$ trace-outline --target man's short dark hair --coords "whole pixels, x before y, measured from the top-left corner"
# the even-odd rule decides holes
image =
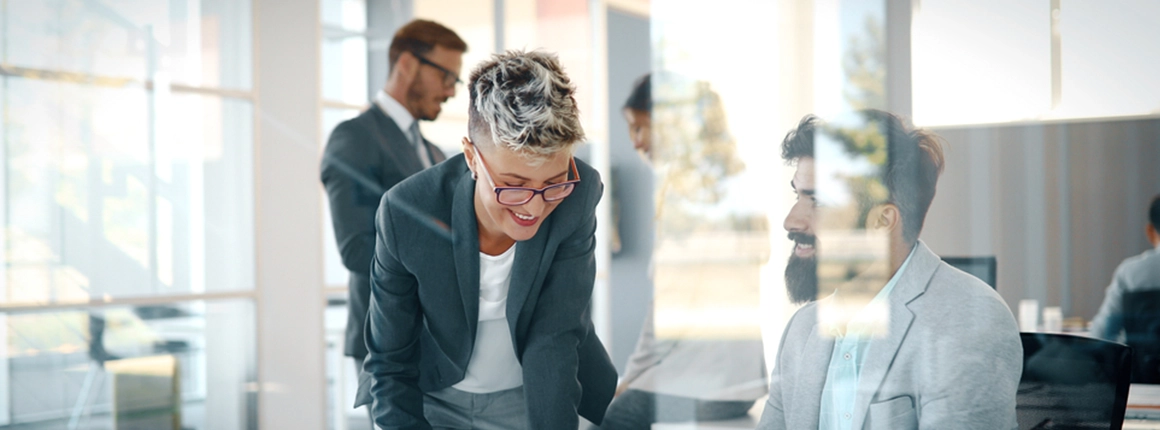
[[[885,163],[879,167],[876,178],[889,192],[888,201],[873,202],[874,204],[891,203],[898,207],[902,216],[904,241],[915,242],[922,229],[926,215],[935,195],[938,178],[943,169],[945,161],[941,141],[938,136],[928,131],[907,126],[900,118],[887,112],[875,110],[863,110],[858,113],[865,123],[876,125],[877,131],[884,139],[886,144]],[[814,157],[814,136],[820,131],[842,142],[848,150],[858,144],[849,141],[849,134],[839,127],[833,127],[823,124],[816,116],[808,115],[800,121],[798,126],[787,134],[782,144],[782,158],[789,163],[801,158]],[[860,201],[866,201],[869,196],[858,196]]]
[[[782,146],[782,157],[787,163],[795,161],[802,158],[814,158],[814,132],[820,126],[821,122],[819,118],[811,114],[803,117],[796,128],[788,132],[783,141]]]
[[[647,113],[651,113],[652,109],[651,84],[651,74],[647,74],[637,80],[623,108]]]
[[[388,53],[388,60],[389,70],[393,70],[396,63],[403,52],[410,52],[414,55],[422,56],[434,50],[435,46],[441,46],[452,51],[466,52],[468,48],[466,43],[453,30],[433,21],[416,19],[403,26],[395,33],[390,45]]]
[[[1160,234],[1160,195],[1156,195],[1153,199],[1150,206],[1149,215],[1149,220],[1154,229]]]

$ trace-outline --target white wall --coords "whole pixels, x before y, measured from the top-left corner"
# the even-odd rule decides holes
[[[320,8],[318,0],[255,0],[255,51],[257,126],[255,132],[255,196],[258,308],[258,370],[262,382],[259,400],[259,426],[265,429],[325,429],[326,401],[323,308],[325,301],[322,288],[321,197],[319,192],[320,88]]]

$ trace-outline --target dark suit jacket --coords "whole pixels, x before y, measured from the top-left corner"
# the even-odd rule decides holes
[[[423,169],[422,162],[406,134],[373,102],[369,109],[352,119],[340,123],[332,133],[328,141],[321,164],[321,179],[327,191],[336,240],[343,264],[350,271],[349,286],[349,313],[346,331],[345,354],[361,361],[366,355],[363,327],[367,311],[370,266],[374,248],[374,218],[380,199],[385,192],[406,178]],[[428,141],[423,141],[435,164],[446,158],[442,151]]]
[[[475,184],[461,154],[396,186],[384,196],[376,218],[377,236],[371,283],[371,301],[367,324],[369,358],[365,361],[358,406],[373,399],[372,414],[377,425],[387,429],[429,429],[423,415],[423,393],[444,389],[463,380],[473,347],[478,322],[480,249],[474,205]],[[603,188],[597,171],[577,160],[581,183],[543,222],[534,238],[517,243],[511,277],[506,314],[522,371],[529,423],[532,429],[577,429],[577,413],[599,424],[614,392],[617,375],[603,346],[595,334],[588,312],[595,274],[595,209]]]

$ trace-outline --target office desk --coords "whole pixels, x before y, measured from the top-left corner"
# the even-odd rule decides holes
[[[1160,421],[1146,420],[1125,419],[1122,429],[1125,430],[1160,430]]]
[[[1128,404],[1123,429],[1128,430],[1160,430],[1160,385],[1148,384],[1132,384],[1129,389]]]

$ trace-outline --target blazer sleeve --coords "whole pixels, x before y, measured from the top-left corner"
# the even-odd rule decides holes
[[[341,124],[332,132],[326,147],[321,165],[321,179],[327,193],[330,211],[338,249],[344,266],[353,273],[368,275],[375,244],[374,217],[381,197],[385,191],[379,182],[378,173],[381,163],[376,144],[358,131],[353,123],[349,121]]]
[[[372,415],[375,424],[382,429],[431,429],[423,414],[423,395],[418,386],[419,337],[422,321],[417,279],[403,265],[398,257],[398,244],[394,237],[391,209],[388,198],[384,197],[376,219],[377,237],[370,281],[371,298],[366,323],[366,345],[369,353],[364,363],[364,372],[370,374],[370,395],[373,400]]]
[[[797,351],[787,351],[787,339],[791,338],[791,334],[794,327],[794,323],[801,311],[792,316],[784,328],[777,351],[774,367],[770,375],[769,395],[766,402],[757,429],[770,430],[786,429],[787,425],[785,415],[783,394],[786,384],[784,374],[786,364],[785,355]]]
[[[919,429],[1016,429],[1016,396],[1022,372],[1023,358],[1022,346],[1015,320],[1001,299],[973,300],[955,304],[961,312],[946,312],[952,316],[937,336],[928,340],[922,359],[926,373],[919,378],[923,385],[920,399]]]
[[[559,245],[545,278],[529,327],[529,331],[522,360],[529,423],[533,429],[553,429],[578,428],[578,408],[581,398],[581,387],[577,377],[579,365],[578,348],[591,323],[588,310],[595,277],[595,239],[596,221],[593,202],[584,206],[587,210],[576,230]]]

